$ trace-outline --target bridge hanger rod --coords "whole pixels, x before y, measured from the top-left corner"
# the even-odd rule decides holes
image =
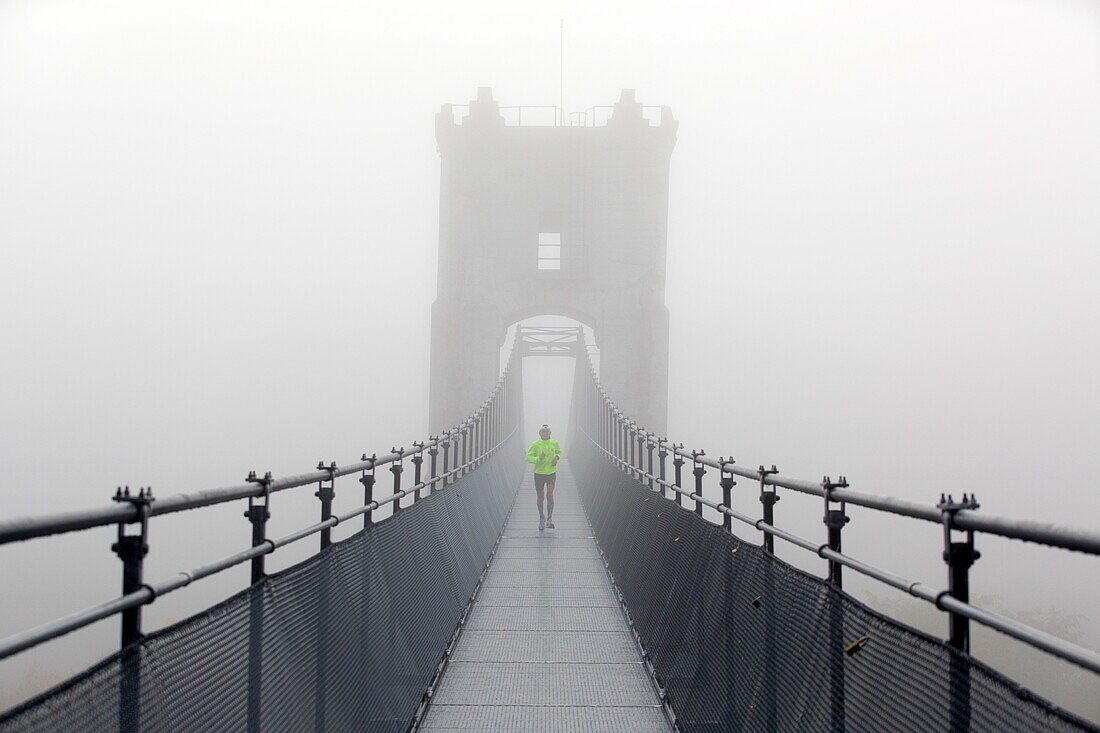
[[[1074,527],[1048,522],[991,515],[964,509],[956,513],[953,520],[955,529],[982,532],[1058,548],[1092,554],[1100,554],[1100,532],[1080,527]],[[649,431],[628,420],[628,425],[647,445],[664,446],[669,452],[713,468],[766,484],[820,497],[825,496],[821,483],[771,474],[762,475],[759,471],[729,461],[721,462],[692,452]],[[942,513],[938,508],[904,499],[855,491],[849,488],[834,488],[829,491],[832,500],[939,524],[942,524]],[[610,398],[600,383],[590,362],[589,368],[599,394],[606,405],[619,414],[625,416]]]
[[[913,581],[834,550],[751,517],[722,504],[714,502],[641,469],[640,480],[652,480],[656,484],[684,495],[734,519],[817,555],[821,558],[837,562],[853,570],[929,603],[944,611],[954,612],[1096,673],[1100,673],[1100,653],[1059,638],[1048,633],[989,610],[954,598],[946,591],[938,591],[918,581]],[[639,470],[600,445],[579,425],[578,430],[600,451],[625,474],[634,475]],[[752,478],[759,478],[754,471]]]

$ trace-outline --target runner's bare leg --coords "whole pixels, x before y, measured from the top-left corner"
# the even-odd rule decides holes
[[[542,529],[545,521],[544,512],[544,498],[545,494],[542,489],[536,489],[536,493],[537,505],[540,518],[540,530]]]

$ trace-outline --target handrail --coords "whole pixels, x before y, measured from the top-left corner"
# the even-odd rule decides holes
[[[483,459],[495,453],[509,441],[519,428],[515,427],[506,437],[477,457],[433,478],[383,498],[362,505],[348,512],[298,530],[279,538],[266,540],[263,544],[257,545],[187,571],[181,571],[159,582],[146,584],[137,591],[87,608],[0,640],[0,660],[131,608],[148,604],[161,597],[201,579],[211,576],[260,556],[273,554],[277,550],[409,495],[452,477],[460,475]]]
[[[0,521],[0,544],[117,524],[119,541],[113,548],[124,562],[123,595],[0,639],[0,660],[113,615],[123,613],[123,648],[140,638],[140,607],[196,581],[252,560],[253,564],[252,583],[263,579],[263,558],[280,548],[320,533],[322,550],[329,544],[330,529],[360,515],[366,524],[373,523],[371,512],[393,503],[395,516],[401,509],[400,500],[411,495],[415,504],[424,488],[434,492],[474,469],[502,448],[520,428],[522,405],[518,379],[512,379],[519,349],[515,345],[492,393],[473,413],[456,426],[410,448],[393,448],[383,456],[363,454],[360,460],[341,466],[319,464],[315,471],[280,478],[249,476],[248,483],[155,498],[144,489],[136,496],[119,492],[112,506]],[[141,581],[149,519],[156,516],[240,500],[250,500],[246,516],[252,524],[253,546],[188,571],[182,571],[154,584]],[[320,485],[317,495],[322,505],[322,520],[275,539],[265,537],[271,494],[309,485]],[[333,515],[331,509],[335,479],[360,472],[365,491],[365,503],[343,514]],[[393,475],[393,494],[374,500],[375,469],[388,465]],[[408,457],[415,466],[414,484],[402,489],[403,460]],[[141,534],[125,535],[124,526],[140,522]],[[430,456],[428,477],[420,475],[425,453]],[[442,455],[442,467],[436,461]]]
[[[962,509],[954,514],[953,527],[961,530],[976,531],[1091,554],[1100,554],[1100,531],[1033,520],[1012,518],[978,513],[974,510]],[[756,469],[746,468],[730,459],[720,462],[703,454],[690,451],[638,426],[632,421],[628,421],[631,431],[646,444],[659,448],[663,445],[673,454],[692,460],[705,466],[762,482],[766,485],[783,488],[823,498],[825,493],[822,483],[772,474]],[[835,486],[829,490],[830,500],[940,524],[942,523],[942,512],[936,507],[896,497],[871,494]],[[607,395],[589,361],[590,372],[597,388],[606,403],[613,411],[623,414]]]
[[[779,476],[774,466],[747,469],[724,457],[717,460],[706,457],[704,451],[691,451],[640,427],[611,401],[589,358],[590,396],[598,399],[584,410],[575,404],[576,424],[578,430],[615,468],[662,494],[668,489],[695,502],[697,514],[705,505],[724,515],[723,526],[732,532],[729,521],[735,519],[760,531],[768,538],[776,537],[829,561],[831,583],[841,588],[839,567],[843,566],[927,602],[952,616],[950,644],[963,652],[969,652],[969,619],[1096,673],[1100,673],[1100,653],[1078,645],[969,602],[968,568],[979,555],[972,549],[975,531],[1093,554],[1100,554],[1100,533],[1088,529],[978,514],[976,502],[941,500],[940,506],[932,507],[893,497],[851,491],[843,477],[834,483],[827,476],[819,483]],[[840,530],[848,520],[843,511],[846,503],[941,524],[944,528],[945,558],[950,568],[950,589],[938,591],[840,552]],[[763,491],[765,486],[780,487],[825,499],[825,520],[829,528],[829,543],[821,544],[775,527],[771,509],[777,498],[776,493]],[[766,518],[755,519],[729,506],[734,474],[759,482]],[[717,469],[722,477],[723,501],[718,503],[701,496],[703,466]],[[682,468],[690,460],[695,480],[695,489],[682,486]],[[667,480],[665,457],[675,456],[676,481]],[[660,472],[654,473],[653,448],[659,450]],[[966,542],[952,542],[952,532],[966,532]],[[765,551],[771,553],[770,539],[766,540]],[[587,419],[594,435],[584,428]],[[678,508],[689,511],[677,498]]]
[[[132,504],[116,503],[103,507],[0,520],[0,545],[8,543],[120,523],[135,523],[141,520],[140,511]],[[219,504],[246,498],[264,496],[265,490],[254,482],[159,497],[149,506],[148,517],[157,516]],[[424,443],[417,443],[413,448],[396,450],[380,456],[363,456],[360,460],[338,467],[331,473],[331,477],[340,477],[363,471],[367,471],[427,452],[460,435],[468,424],[483,411],[492,406],[508,373],[509,364],[504,370],[493,395],[482,403],[469,419]],[[330,479],[330,471],[326,469],[272,479],[266,493],[276,493],[313,484]]]
[[[992,628],[1100,674],[1100,653],[1059,638],[1041,630],[972,604],[962,602],[950,596],[947,591],[936,591],[922,583],[908,580],[902,577],[761,521],[754,519],[723,504],[714,502],[647,472],[643,468],[641,477],[707,506],[734,519],[824,558],[838,562],[870,578],[904,591],[941,609],[955,611]],[[633,474],[637,469],[598,444],[584,429],[578,426],[578,430],[599,450],[624,473]]]

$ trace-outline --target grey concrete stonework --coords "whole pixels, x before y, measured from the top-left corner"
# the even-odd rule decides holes
[[[430,429],[434,432],[455,425],[490,393],[499,376],[499,353],[509,325],[533,316],[551,314],[569,317],[592,327],[600,353],[601,379],[620,406],[650,430],[664,431],[667,417],[668,313],[664,303],[669,167],[678,127],[668,107],[661,107],[660,124],[650,124],[632,90],[626,90],[600,126],[507,126],[490,89],[480,88],[465,117],[455,122],[455,109],[446,104],[436,118],[436,136],[441,157],[440,222],[437,298],[432,307]],[[540,233],[546,241],[559,241],[557,269],[539,269]]]

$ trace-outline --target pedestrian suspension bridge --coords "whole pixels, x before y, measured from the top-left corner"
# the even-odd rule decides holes
[[[581,329],[519,329],[510,359],[491,395],[460,425],[410,447],[288,477],[252,474],[240,485],[171,496],[122,491],[102,509],[1,522],[3,544],[116,524],[122,595],[0,641],[0,657],[8,657],[109,616],[121,617],[121,649],[84,673],[2,715],[0,731],[497,731],[909,731],[1095,730],[1088,723],[1056,708],[968,655],[969,623],[977,622],[1100,673],[1100,655],[969,603],[967,569],[978,556],[974,536],[986,533],[1096,554],[1100,549],[1097,533],[984,515],[972,497],[924,505],[855,491],[841,478],[810,482],[687,449],[634,424],[606,395],[586,354]],[[523,467],[521,361],[521,353],[577,358],[571,417],[557,491],[556,528],[539,532],[530,474]],[[943,525],[948,587],[929,587],[847,555],[840,545],[847,504]],[[251,527],[251,545],[230,556],[162,578],[145,578],[142,561],[156,546],[157,517],[227,503],[243,504]],[[843,572],[859,572],[945,611],[945,640],[928,637],[865,607],[842,591]],[[172,626],[145,633],[142,607],[243,563],[251,566],[251,585],[220,604]],[[283,492],[314,490],[320,519],[286,536],[270,537],[265,527]],[[823,503],[823,537],[800,537],[780,529],[775,517],[778,498],[802,494]],[[828,575],[816,578],[774,557],[774,541],[790,543],[828,561]],[[285,571],[265,574],[265,557],[299,542],[318,542],[318,553]],[[733,490],[759,492],[761,516],[747,516],[731,508]],[[334,495],[342,491],[362,492],[362,505],[338,516],[331,511]],[[332,527],[360,522],[361,530],[341,542],[330,541]],[[721,525],[702,517],[704,506],[717,511]],[[387,505],[393,513],[377,522],[374,514]],[[758,542],[732,530],[744,525]]]
[[[458,123],[451,104],[436,117],[442,164],[439,284],[432,315],[431,435],[418,442],[284,477],[256,471],[234,485],[173,495],[125,489],[96,509],[0,520],[0,545],[115,526],[122,594],[103,589],[105,601],[0,640],[2,660],[105,619],[119,617],[119,650],[75,677],[0,715],[0,730],[41,732],[562,731],[953,731],[1096,731],[1094,725],[1048,703],[969,654],[971,623],[979,624],[1100,675],[1100,654],[970,602],[969,573],[985,535],[1100,555],[1100,532],[988,515],[968,494],[921,503],[856,490],[841,476],[810,480],[786,477],[775,467],[686,447],[666,436],[668,347],[664,284],[668,165],[677,126],[666,106],[654,126],[628,89],[599,126],[595,107],[569,126],[509,126],[489,90],[483,88]],[[554,528],[539,532],[531,476],[524,464],[523,363],[525,357],[574,358],[573,396],[557,483]],[[928,585],[843,551],[849,506],[864,508],[859,530],[875,532],[875,516],[890,515],[941,529],[944,582]],[[146,577],[143,560],[157,549],[160,518],[227,504],[244,509],[239,552],[162,577]],[[247,588],[165,629],[145,629],[141,610],[210,577],[243,566],[251,568]],[[943,612],[943,636],[929,636],[870,609],[843,591],[845,575],[855,572]],[[289,535],[273,536],[267,524],[291,492],[313,492],[318,510]],[[821,536],[803,536],[783,528],[779,500],[820,506]],[[503,370],[499,351],[508,325],[545,312],[572,317],[590,329],[519,326]],[[776,557],[777,541],[823,560],[821,578]],[[317,553],[283,571],[267,573],[267,557],[314,542]],[[734,508],[734,495],[760,500],[752,515]],[[337,494],[357,504],[341,514],[333,509]],[[351,526],[355,533],[334,542],[332,529]]]

